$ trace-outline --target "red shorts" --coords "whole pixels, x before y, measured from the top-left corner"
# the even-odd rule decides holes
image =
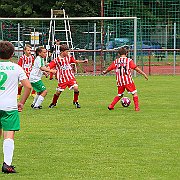
[[[129,92],[127,93],[129,93],[133,94],[137,92],[136,88],[134,83],[130,83],[132,84],[122,85],[124,86],[118,86],[118,95],[120,96],[124,93],[125,89]]]
[[[59,83],[58,86],[56,90],[59,91],[64,91],[66,88],[67,86],[69,89],[69,90],[73,89],[74,86],[78,86],[77,81],[75,79],[71,79],[71,80],[63,83]]]

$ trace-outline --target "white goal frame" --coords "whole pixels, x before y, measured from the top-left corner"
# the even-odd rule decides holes
[[[13,20],[13,21],[16,20],[25,21],[38,20],[43,21],[60,20],[62,21],[67,20],[74,20],[72,21],[81,20],[91,20],[89,21],[96,20],[134,20],[134,56],[133,58],[135,63],[136,63],[137,55],[137,44],[136,46],[137,38],[137,17],[75,17],[59,18],[2,18],[1,16],[0,20],[10,20],[8,21]],[[136,71],[134,71],[134,76],[136,76]],[[102,27],[101,30],[101,36],[103,32],[102,31]]]

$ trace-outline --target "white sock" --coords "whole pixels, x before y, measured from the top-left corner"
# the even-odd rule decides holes
[[[39,97],[39,95],[37,93],[36,96],[35,95],[33,103],[34,105]]]
[[[39,97],[35,103],[34,107],[37,107],[41,105],[44,99],[44,97],[40,95],[39,96]]]
[[[14,149],[14,140],[9,138],[8,138],[4,140],[3,145],[4,160],[5,163],[10,166],[12,162],[13,155]]]

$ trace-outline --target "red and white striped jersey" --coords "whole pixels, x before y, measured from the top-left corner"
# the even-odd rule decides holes
[[[126,57],[122,57],[118,58],[114,61],[112,63],[108,68],[108,70],[112,71],[111,70],[115,69],[116,73],[116,76],[117,86],[122,86],[124,85],[133,83],[132,75],[131,73],[131,69],[135,69],[137,67],[133,61],[132,59]]]
[[[34,63],[34,56],[30,55],[32,56],[27,56],[24,54],[19,58],[18,65],[19,65],[23,68],[26,73],[26,74],[28,77],[29,78],[30,73],[32,69],[32,67]]]
[[[57,72],[57,78],[59,83],[64,83],[69,81],[73,79],[75,79],[74,73],[73,73],[71,65],[73,63],[77,63],[73,56],[61,57],[60,56],[52,60],[49,64],[50,69],[56,68]]]

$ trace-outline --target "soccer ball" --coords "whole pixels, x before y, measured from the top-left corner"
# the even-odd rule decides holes
[[[121,103],[123,107],[128,107],[130,105],[131,101],[128,97],[124,97],[121,99]]]

